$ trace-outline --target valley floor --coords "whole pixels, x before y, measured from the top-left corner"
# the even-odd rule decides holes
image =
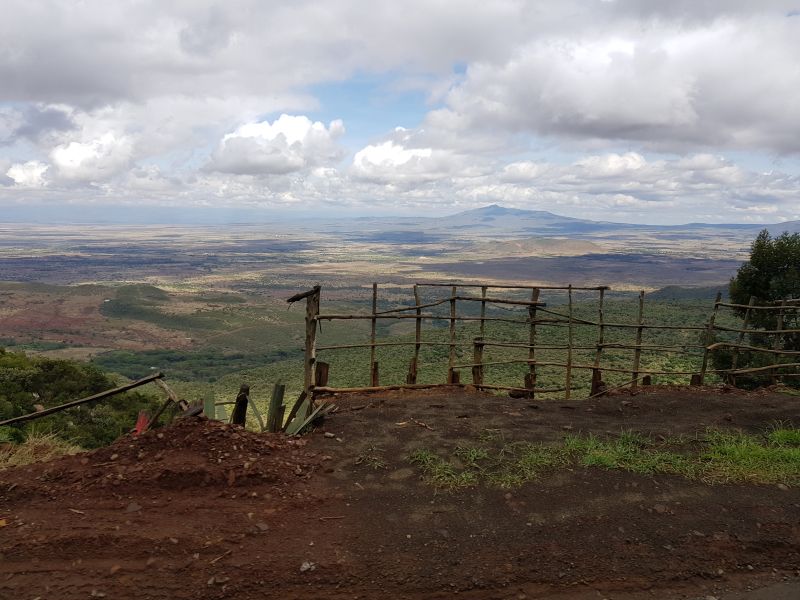
[[[799,425],[798,398],[773,392],[747,393],[708,388],[655,388],[639,393],[572,402],[501,398],[467,390],[444,388],[428,391],[333,397],[340,409],[309,436],[299,439],[249,432],[205,419],[188,419],[93,452],[0,472],[0,598],[134,598],[165,599],[348,598],[594,599],[639,600],[647,598],[789,599],[800,596],[800,489],[782,484],[711,484],[674,475],[650,475],[569,464],[515,486],[504,487],[479,480],[470,486],[444,488],[431,483],[408,457],[422,450],[465,458],[463,449],[481,442],[501,451],[521,442],[559,443],[568,434],[618,435],[622,431],[636,431],[655,439],[694,439],[709,428],[762,432],[778,423]]]

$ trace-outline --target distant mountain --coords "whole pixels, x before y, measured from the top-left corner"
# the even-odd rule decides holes
[[[727,232],[734,234],[746,233],[752,237],[759,231],[766,228],[775,236],[787,230],[791,233],[800,232],[800,220],[776,224],[722,224],[692,223],[677,225],[656,225],[621,223],[588,220],[562,216],[546,211],[509,208],[493,204],[481,208],[464,211],[452,215],[430,219],[421,219],[416,222],[418,228],[449,229],[455,233],[459,230],[475,233],[487,233],[491,232],[518,235],[571,235],[625,232],[653,232],[676,233],[684,232],[701,233],[705,231],[716,234]]]

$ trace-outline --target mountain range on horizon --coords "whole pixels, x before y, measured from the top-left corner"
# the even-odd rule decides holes
[[[91,224],[98,225],[157,225],[169,224],[190,226],[283,224],[327,231],[351,231],[393,228],[403,231],[443,231],[485,234],[496,233],[519,235],[581,235],[617,232],[650,231],[672,232],[710,230],[720,231],[757,232],[766,228],[773,236],[785,231],[792,233],[800,232],[800,220],[769,224],[715,223],[692,222],[684,224],[664,225],[591,220],[565,216],[543,210],[509,208],[496,203],[443,216],[343,216],[331,217],[284,213],[262,209],[242,209],[166,207],[117,207],[111,212],[100,207],[78,206],[42,211],[40,207],[16,205],[5,209],[0,222],[45,225]],[[42,214],[47,214],[47,221],[42,220]]]

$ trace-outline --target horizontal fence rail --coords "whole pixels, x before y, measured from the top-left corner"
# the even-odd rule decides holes
[[[368,313],[320,313],[320,287],[293,296],[289,301],[306,300],[305,386],[301,399],[305,407],[297,414],[309,414],[316,394],[324,394],[402,389],[422,389],[444,385],[472,385],[479,389],[507,391],[533,397],[537,394],[563,393],[567,400],[574,391],[590,388],[589,398],[614,389],[649,384],[652,376],[690,377],[692,385],[702,384],[707,376],[714,375],[733,383],[737,376],[767,372],[774,379],[798,376],[797,369],[800,363],[790,362],[744,367],[738,365],[741,352],[754,352],[776,357],[800,355],[800,350],[788,350],[779,346],[780,337],[800,333],[800,329],[791,326],[789,317],[800,311],[800,299],[789,299],[765,305],[724,302],[718,293],[705,324],[685,324],[655,323],[645,318],[645,294],[641,291],[634,323],[607,320],[605,301],[609,286],[551,286],[433,282],[419,282],[413,285],[413,303],[379,308],[379,284],[372,284],[371,309]],[[369,349],[369,385],[342,387],[328,385],[329,363],[317,362],[317,352]],[[319,326],[323,321],[349,321],[369,321],[369,342],[316,345]],[[413,348],[405,383],[381,385],[377,350]],[[447,381],[418,383],[423,348],[429,357],[438,348],[447,348],[446,356],[438,355],[447,367]],[[488,368],[522,364],[526,369],[523,385],[500,385],[483,381]],[[414,322],[413,340],[378,340],[378,325],[381,321]],[[525,329],[525,341],[486,337],[488,324],[514,325]],[[696,364],[697,368],[660,368],[657,362],[643,364],[643,356],[656,353],[684,359],[685,366]],[[752,311],[777,311],[780,316],[771,330],[752,326]],[[527,351],[526,358],[486,359],[485,352],[492,348]],[[745,311],[741,327],[732,326],[732,322],[716,323],[719,310]],[[563,383],[559,385],[540,385],[543,369],[563,369]],[[712,356],[719,351],[733,352],[731,368],[712,368]],[[696,336],[696,340],[645,341],[647,332],[654,334]],[[554,308],[541,300],[542,291],[565,298],[564,305]],[[771,348],[745,342],[745,335],[773,337]],[[445,323],[435,329],[441,339],[423,339],[425,323]],[[623,383],[606,384],[601,380],[603,373],[628,374]],[[591,386],[575,384],[574,371],[591,371]],[[541,340],[542,327],[561,331],[561,339],[548,342]],[[472,327],[477,336],[469,341],[459,337],[459,326]],[[596,342],[587,344],[585,332],[576,344],[576,332],[588,330],[596,331]],[[448,295],[423,301],[421,291],[442,295],[435,290],[446,290]],[[619,366],[620,352],[632,352],[630,366]],[[596,318],[586,318],[587,302],[596,302]],[[472,360],[459,360],[459,355],[472,348]],[[471,383],[461,381],[462,370],[471,371]],[[581,293],[581,309],[576,315],[575,292]],[[543,353],[561,352],[561,359],[539,355]],[[497,311],[509,310],[517,315],[497,316]],[[614,331],[616,338],[630,336],[629,341],[608,338]],[[609,364],[611,353],[618,364]],[[718,335],[737,338],[717,340]],[[476,307],[464,313],[463,307]],[[516,297],[499,297],[510,293]]]

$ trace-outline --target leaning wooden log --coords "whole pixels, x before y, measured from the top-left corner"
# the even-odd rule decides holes
[[[312,289],[305,292],[299,293],[294,295],[285,301],[290,304],[311,296],[320,292],[322,286],[316,285]]]
[[[187,411],[189,408],[189,404],[186,400],[181,400],[173,390],[161,379],[157,379],[155,382],[167,395],[170,401],[174,403],[180,407],[182,411]]]
[[[119,387],[99,393],[94,395],[40,411],[5,420],[0,422],[0,426],[23,422],[36,419],[87,403],[98,400],[104,399],[114,395],[119,394],[164,377],[163,373],[160,372]]]

